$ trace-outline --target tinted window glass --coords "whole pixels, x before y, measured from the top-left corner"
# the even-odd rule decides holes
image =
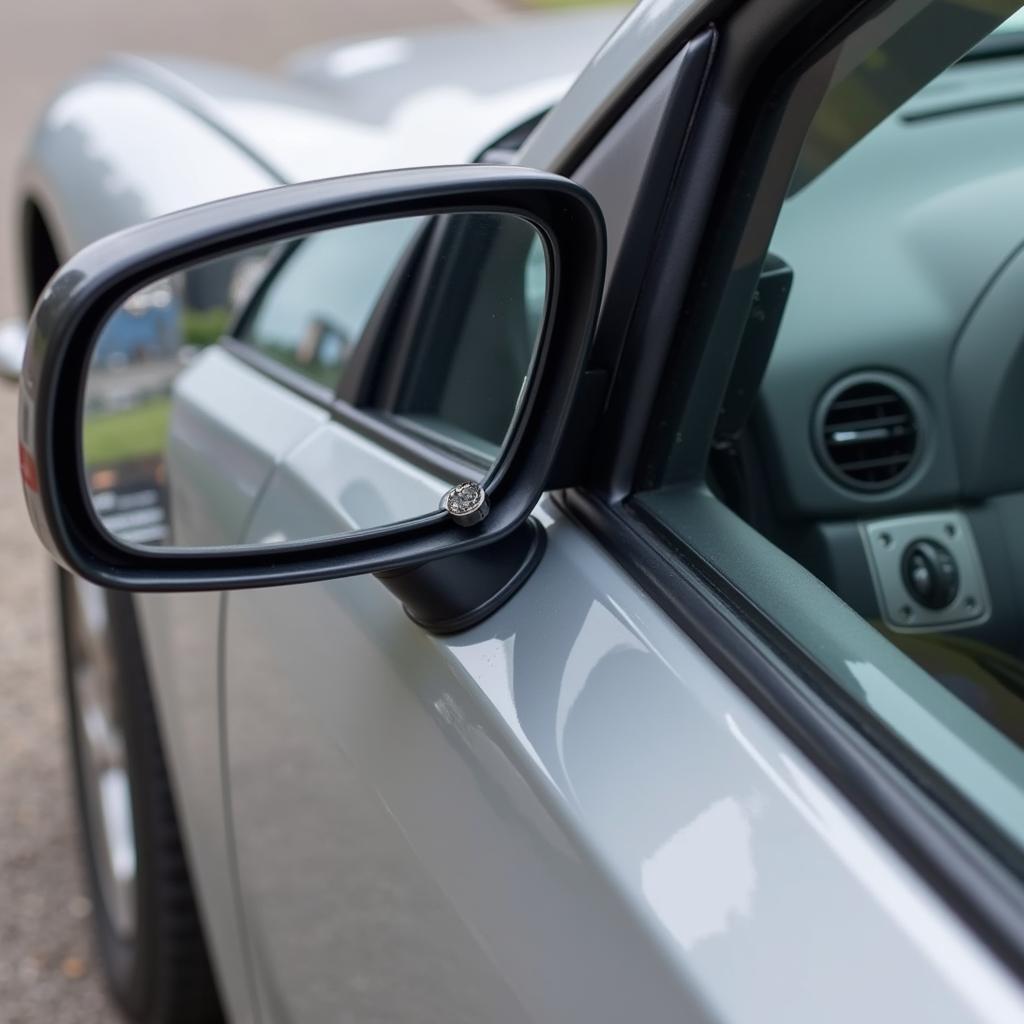
[[[346,227],[313,235],[287,250],[260,291],[239,332],[241,337],[285,366],[332,390],[338,385],[348,359],[358,341],[383,290],[421,221],[417,218],[405,218]]]
[[[436,292],[439,299],[450,289],[471,293],[471,301],[459,305],[460,319],[436,324],[418,338],[419,356],[412,364],[400,394],[398,410],[415,423],[481,451],[492,452],[504,438],[531,365],[544,312],[547,283],[547,264],[543,245],[535,229],[525,220],[508,216],[476,217],[470,222],[460,223],[458,217],[439,227],[445,250],[466,254],[456,263],[460,276],[454,281],[440,269]]]

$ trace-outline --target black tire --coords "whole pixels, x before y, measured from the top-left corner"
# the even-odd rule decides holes
[[[114,679],[113,698],[119,706],[131,797],[136,853],[136,924],[133,936],[123,939],[112,926],[102,896],[83,777],[82,742],[75,724],[78,711],[72,673],[72,577],[58,570],[58,604],[63,652],[64,686],[68,706],[71,749],[76,798],[99,951],[110,990],[127,1017],[141,1024],[213,1024],[223,1019],[190,882],[165,765],[131,595],[109,590],[105,594],[109,616],[110,653]]]

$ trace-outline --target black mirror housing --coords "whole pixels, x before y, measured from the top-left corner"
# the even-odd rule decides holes
[[[105,238],[78,253],[48,283],[31,318],[21,385],[19,433],[23,487],[33,524],[48,551],[66,567],[98,585],[142,591],[230,589],[287,584],[369,573],[393,573],[500,541],[525,523],[551,476],[588,357],[604,277],[605,237],[601,212],[588,192],[565,178],[524,168],[471,165],[375,173],[292,185],[215,202],[162,217]],[[102,529],[91,504],[80,453],[81,409],[92,341],[113,308],[130,293],[191,263],[309,232],[391,217],[454,213],[466,211],[515,214],[536,226],[548,251],[548,307],[532,373],[518,415],[501,454],[484,482],[489,508],[487,517],[467,528],[443,510],[413,520],[320,541],[262,547],[195,549],[130,548]]]

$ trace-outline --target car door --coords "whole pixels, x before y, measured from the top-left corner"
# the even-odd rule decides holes
[[[487,621],[451,637],[427,634],[372,577],[229,594],[224,605],[223,681],[230,812],[254,989],[267,1020],[559,1020],[1014,1020],[1022,1006],[992,890],[1019,900],[985,847],[940,813],[904,760],[862,720],[852,728],[841,688],[821,687],[821,663],[846,665],[848,691],[870,703],[896,691],[912,703],[929,689],[918,670],[809,572],[728,510],[703,475],[718,415],[749,402],[749,381],[735,394],[726,387],[735,352],[721,343],[721,322],[686,319],[702,344],[685,350],[677,334],[699,238],[704,238],[697,294],[723,304],[738,340],[754,290],[772,292],[742,196],[756,195],[762,233],[773,223],[809,119],[837,67],[853,67],[893,35],[894,20],[872,22],[843,50],[823,41],[839,6],[793,35],[781,9],[770,31],[762,4],[680,50],[680,21],[642,4],[591,74],[541,128],[523,156],[575,169],[621,226],[598,341],[620,352],[619,373],[593,437],[591,485],[547,497],[536,512],[547,534],[546,554],[523,589]],[[423,506],[473,464],[474,434],[434,404],[426,420],[403,414],[400,385],[378,412],[410,440],[383,447],[342,414],[325,421],[282,458],[248,525],[247,540],[303,536],[313,518],[296,527],[297,495],[319,495],[308,513],[340,501],[354,524]],[[738,154],[719,145],[727,133],[678,126],[722,114],[703,89],[710,66],[756,110],[771,98],[774,112],[752,135],[790,148]],[[808,54],[801,90],[750,77],[755,55],[784,41]],[[1021,794],[952,727],[942,737],[983,774],[979,792],[1013,815]],[[602,74],[631,83],[633,104],[611,124],[585,98]],[[983,13],[951,29],[950,59],[990,29],[996,19]],[[452,351],[432,369],[436,396],[449,380],[471,380]],[[918,35],[942,4],[902,12]],[[774,321],[769,298],[763,298],[754,323]],[[975,875],[966,879],[949,851],[958,851]],[[555,134],[575,116],[578,136]],[[624,137],[635,178],[622,167]],[[764,172],[768,154],[782,171]]]
[[[227,597],[224,615],[224,652],[230,803],[238,871],[258,1002],[277,1020],[518,1020],[607,1012],[610,995],[583,995],[593,963],[616,954],[641,979],[651,1001],[675,999],[664,964],[648,955],[637,927],[609,930],[617,900],[585,873],[575,875],[572,835],[538,797],[473,684],[482,665],[461,665],[450,648],[424,632],[375,578],[360,579],[342,585]],[[472,282],[482,296],[514,280],[520,302],[503,305],[503,323],[495,325],[488,301],[472,302],[461,330],[420,331],[409,359],[381,368],[377,417],[406,439],[387,447],[354,424],[346,402],[331,402],[332,415],[283,457],[256,503],[244,539],[285,541],[408,519],[436,503],[456,480],[479,472],[502,441],[530,365],[530,344],[543,308],[543,258],[537,244],[514,246],[518,261],[489,256]],[[259,346],[287,280],[273,279],[240,326],[233,353]],[[550,942],[579,947],[577,929],[589,919],[590,947],[552,962],[549,951],[526,938],[539,910]],[[323,304],[298,297],[283,304],[301,315],[292,334],[304,337],[307,313]],[[541,894],[543,906],[517,908],[522,883]],[[285,677],[302,693],[298,700],[279,684]],[[630,996],[620,993],[617,1012],[625,1012]]]
[[[226,593],[195,604],[210,628],[176,631],[146,616],[146,654],[216,667],[217,711],[160,687],[159,726],[188,722],[219,754],[208,793],[191,794],[209,762],[169,744],[190,831],[225,823],[230,885],[200,888],[206,916],[240,913],[251,1000],[264,1020],[853,1021],[1017,1022],[1022,1016],[1021,503],[1021,175],[1015,135],[1024,37],[991,34],[1012,5],[1001,0],[886,0],[852,11],[844,0],[754,0],[726,9],[641,3],[558,107],[536,127],[517,157],[564,173],[491,166],[423,168],[305,183],[185,210],[99,242],[71,259],[45,290],[30,327],[18,428],[26,503],[44,546],[94,586]],[[170,302],[180,311],[173,339],[108,353],[102,333]],[[223,333],[227,309],[201,310],[188,276],[214,260],[246,313]],[[597,203],[608,213],[610,262]]]

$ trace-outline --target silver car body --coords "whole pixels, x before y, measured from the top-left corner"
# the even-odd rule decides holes
[[[139,598],[145,643],[198,894],[223,995],[235,1022],[390,1021],[713,1021],[862,1022],[866,1020],[1009,1021],[1024,1018],[1022,993],[1003,966],[825,778],[581,529],[548,500],[537,511],[549,529],[548,553],[527,586],[489,621],[451,639],[426,636],[371,577],[272,590]],[[184,206],[290,181],[395,166],[466,161],[557,102],[518,158],[553,169],[669,38],[676,38],[705,5],[644,3],[604,45],[618,13],[553,17],[427,36],[356,41],[297,56],[278,80],[184,62],[118,58],[69,85],[45,114],[25,166],[25,191],[53,227],[63,256],[111,230]],[[303,484],[305,520],[338,527],[336,494],[348,492],[404,518],[443,485],[393,458],[224,352],[211,351],[181,385],[195,452],[218,462],[220,490],[188,528],[211,543],[294,533],[296,480]],[[792,562],[786,567],[826,605],[839,600]],[[614,186],[597,191],[611,225],[621,220]],[[365,506],[354,500],[343,511],[356,526]]]

